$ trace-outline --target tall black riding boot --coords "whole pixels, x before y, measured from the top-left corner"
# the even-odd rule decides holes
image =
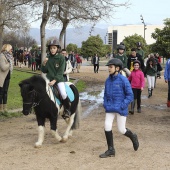
[[[152,95],[153,89],[151,89],[151,97]]]
[[[130,130],[126,128],[127,131],[126,132],[124,135],[130,138],[133,144],[133,147],[135,151],[137,151],[139,146],[138,138],[136,134],[131,132]]]
[[[140,113],[141,113],[141,100],[139,99],[137,99],[137,112]]]
[[[135,99],[132,103],[131,101],[131,111],[130,109],[129,113],[134,114],[135,103]]]
[[[67,98],[63,100],[64,110],[63,118],[69,118],[71,115],[70,106],[70,102],[68,96]]]
[[[115,150],[113,144],[113,136],[112,131],[105,131],[106,141],[107,139],[108,150],[104,153],[98,156],[101,158],[104,158],[111,157],[115,156]]]
[[[149,89],[148,87],[148,98],[150,98],[152,96],[151,91],[150,87]]]

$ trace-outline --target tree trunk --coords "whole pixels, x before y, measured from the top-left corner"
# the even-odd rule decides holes
[[[42,63],[45,58],[46,56],[46,43],[45,34],[45,30],[46,22],[42,22],[40,27],[41,41],[41,59]]]
[[[66,45],[66,42],[63,42],[64,33],[65,35],[66,36],[66,29],[68,25],[68,22],[65,23],[64,22],[59,36],[59,41],[62,48],[66,48],[64,46],[65,43]],[[66,41],[66,37],[64,39],[64,41]]]
[[[49,5],[48,4],[46,0],[43,0],[43,11],[42,20],[40,28],[41,46],[41,55],[42,53],[41,57],[41,61],[42,63],[45,58],[46,56],[46,43],[45,32],[45,28],[50,16],[52,10],[53,4],[50,0]]]
[[[0,8],[0,51],[1,51],[3,43],[3,26],[4,28],[3,24],[2,15],[2,10]]]

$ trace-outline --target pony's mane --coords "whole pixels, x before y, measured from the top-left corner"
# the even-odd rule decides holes
[[[41,90],[41,92],[46,91],[46,83],[44,79],[40,76],[36,75],[35,75],[31,77],[22,81],[21,82],[20,84],[24,85],[28,85],[33,87],[35,90],[40,92]]]

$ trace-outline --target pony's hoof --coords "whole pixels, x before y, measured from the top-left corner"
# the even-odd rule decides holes
[[[36,148],[41,148],[42,144],[41,144],[37,142],[36,142],[34,146]]]
[[[58,141],[61,142],[62,142],[62,137],[57,138]]]
[[[69,133],[68,138],[72,138],[73,137],[71,133],[70,135]]]
[[[64,136],[60,142],[64,142],[63,143],[67,142],[68,138],[64,138]]]

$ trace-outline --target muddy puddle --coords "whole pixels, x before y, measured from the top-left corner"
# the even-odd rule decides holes
[[[85,91],[87,92],[84,92],[80,93],[80,99],[82,103],[83,109],[82,119],[93,113],[94,110],[97,110],[100,114],[102,111],[103,110],[99,107],[102,107],[103,101],[104,91],[104,87],[102,86],[98,86],[98,87],[94,89],[90,88]],[[166,104],[158,104],[154,105],[148,104],[142,104],[141,107],[156,109],[161,110],[166,110],[167,108]],[[149,100],[147,95],[142,95],[141,98],[143,100]],[[95,112],[96,114],[96,111]]]

